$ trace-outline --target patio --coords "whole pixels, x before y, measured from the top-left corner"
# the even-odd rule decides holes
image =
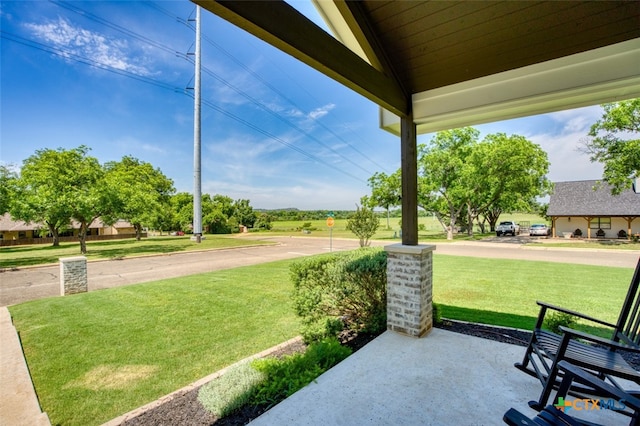
[[[503,425],[502,416],[512,406],[526,414],[535,415],[535,411],[528,407],[527,402],[538,397],[542,387],[537,380],[520,372],[512,365],[524,355],[524,347],[517,346],[451,332],[435,328],[426,338],[416,339],[388,331],[304,388],[251,423],[253,425],[402,425]],[[628,424],[628,418],[608,410],[590,411],[580,413],[584,419],[611,426]]]

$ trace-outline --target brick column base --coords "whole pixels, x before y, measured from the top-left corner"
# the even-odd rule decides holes
[[[79,257],[64,258],[60,258],[60,295],[63,296],[71,294],[86,292],[88,291],[87,264],[87,259],[83,256],[77,256]]]
[[[387,329],[413,337],[422,337],[429,333],[433,326],[432,303],[432,257],[435,245],[423,245],[411,246],[399,244],[395,244],[384,247],[387,255]]]

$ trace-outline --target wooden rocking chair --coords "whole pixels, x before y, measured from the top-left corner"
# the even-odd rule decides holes
[[[580,382],[598,390],[599,394],[613,401],[613,409],[625,409],[625,413],[631,418],[629,425],[637,425],[640,414],[640,400],[616,388],[581,369],[572,365],[565,361],[558,362],[558,370],[564,375],[557,394],[558,398],[566,399],[573,382]],[[547,405],[534,419],[530,418],[513,408],[509,409],[503,416],[503,421],[511,426],[580,426],[593,425],[595,424],[569,415],[571,411],[564,407],[570,407],[575,403],[577,411],[588,410],[584,406],[585,402],[581,400],[582,406],[578,406],[576,402],[568,403],[561,407],[559,401],[557,405]],[[594,400],[588,400],[588,404],[593,404]],[[599,409],[603,409],[602,405]]]
[[[540,411],[547,403],[553,388],[559,386],[558,364],[564,360],[592,372],[600,378],[608,381],[619,389],[623,388],[613,378],[621,378],[640,384],[640,372],[635,370],[620,354],[620,350],[640,353],[640,299],[639,295],[640,279],[640,259],[639,259],[617,323],[613,324],[573,311],[541,302],[537,302],[541,309],[528,346],[522,362],[514,365],[519,369],[541,381],[543,389],[538,401],[530,401],[529,406]],[[559,335],[542,328],[545,316],[549,309],[578,317],[612,329],[612,335],[610,339],[603,338],[560,326],[563,334]],[[571,389],[572,394],[581,395],[599,395],[598,390],[586,384],[574,384]]]

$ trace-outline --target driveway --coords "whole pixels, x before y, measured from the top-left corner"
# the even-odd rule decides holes
[[[89,291],[213,271],[318,254],[333,251],[351,250],[358,247],[358,240],[335,239],[330,243],[327,238],[304,237],[253,237],[246,237],[272,241],[274,245],[174,254],[126,259],[88,262]],[[638,261],[639,251],[572,249],[555,248],[550,245],[539,248],[524,247],[518,237],[501,237],[498,242],[461,242],[436,244],[436,254],[477,257],[501,258],[624,267],[633,268]],[[0,307],[46,297],[59,295],[59,265],[10,270],[0,273]],[[373,241],[374,246],[392,245],[395,241]]]

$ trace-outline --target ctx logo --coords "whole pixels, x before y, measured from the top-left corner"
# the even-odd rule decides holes
[[[578,399],[567,400],[562,397],[558,397],[558,403],[553,405],[558,409],[564,412],[566,412],[572,409],[579,411],[606,410],[604,409],[619,411],[625,410],[626,406],[623,399],[619,401],[612,399],[588,399],[584,398]]]

